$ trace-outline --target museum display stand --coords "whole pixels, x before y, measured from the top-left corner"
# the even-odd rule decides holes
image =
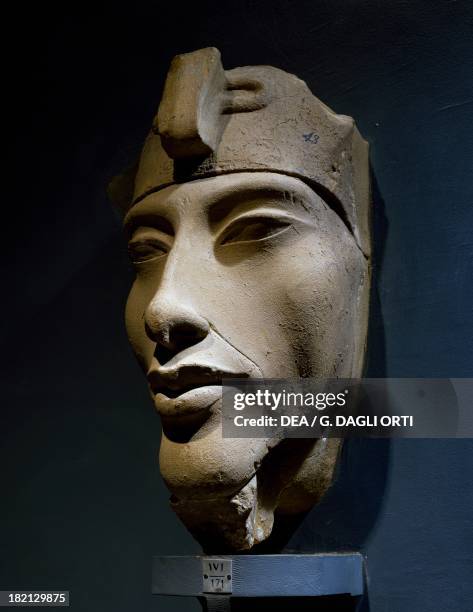
[[[204,610],[208,612],[226,612],[232,610],[287,610],[290,606],[297,610],[356,610],[364,591],[364,560],[360,553],[323,553],[316,554],[234,555],[194,556],[158,556],[153,558],[152,581],[152,593],[158,595],[169,595],[183,597],[197,597],[201,602]]]

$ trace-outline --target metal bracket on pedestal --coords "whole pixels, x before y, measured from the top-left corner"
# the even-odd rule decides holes
[[[314,597],[347,594],[353,596],[363,595],[363,556],[358,553],[324,554],[306,555],[291,554],[269,555],[193,556],[175,556],[153,557],[152,594],[200,597],[206,599],[208,612],[223,612],[230,609],[230,598],[255,597]]]

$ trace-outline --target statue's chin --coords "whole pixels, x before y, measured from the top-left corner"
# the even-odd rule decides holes
[[[272,532],[276,510],[282,514],[300,514],[307,511],[320,499],[331,484],[340,444],[339,440],[284,440],[274,447],[269,440],[222,439],[220,430],[213,446],[209,446],[209,438],[205,437],[205,444],[201,447],[198,440],[178,445],[163,437],[160,453],[161,472],[172,495],[171,505],[184,524],[207,553],[218,553],[248,550],[267,539]]]
[[[273,508],[265,509],[258,501],[257,471],[271,447],[271,442],[264,439],[227,439],[222,437],[221,428],[220,423],[203,430],[187,442],[177,442],[163,433],[160,449],[160,471],[172,495],[171,505],[190,532],[206,551],[215,552],[247,550],[268,537],[273,525]]]
[[[241,490],[231,497],[210,497],[206,499],[179,499],[173,496],[171,500],[171,505],[179,517],[207,553],[218,553],[248,550],[268,538],[272,530],[274,519],[274,508],[264,506],[258,498],[257,474],[255,474],[251,479]]]

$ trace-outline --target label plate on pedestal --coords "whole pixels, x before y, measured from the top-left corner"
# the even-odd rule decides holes
[[[205,593],[232,593],[232,560],[219,558],[207,557],[202,559],[202,568],[203,586],[202,591]]]

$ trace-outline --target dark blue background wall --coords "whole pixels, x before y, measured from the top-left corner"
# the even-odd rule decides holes
[[[339,112],[353,115],[370,144],[375,183],[375,273],[368,373],[373,376],[460,377],[473,375],[473,149],[472,140],[473,10],[469,0],[329,0],[268,2],[130,4],[125,11],[46,15],[39,11],[13,15],[5,28],[13,35],[5,50],[4,97],[11,107],[3,119],[4,148],[9,156],[2,213],[1,421],[0,589],[70,589],[73,611],[194,610],[197,604],[153,599],[149,593],[151,555],[198,552],[198,547],[170,511],[155,462],[160,427],[125,338],[121,313],[131,277],[118,222],[103,193],[108,178],[128,164],[138,151],[156,109],[169,61],[177,53],[211,45],[219,46],[226,67],[263,63],[276,65],[305,79],[316,95]],[[472,608],[473,527],[473,442],[429,440],[348,442],[343,455],[339,480],[322,505],[308,516],[288,546],[297,550],[359,548],[368,554],[369,600],[364,607],[374,612],[466,612]]]

